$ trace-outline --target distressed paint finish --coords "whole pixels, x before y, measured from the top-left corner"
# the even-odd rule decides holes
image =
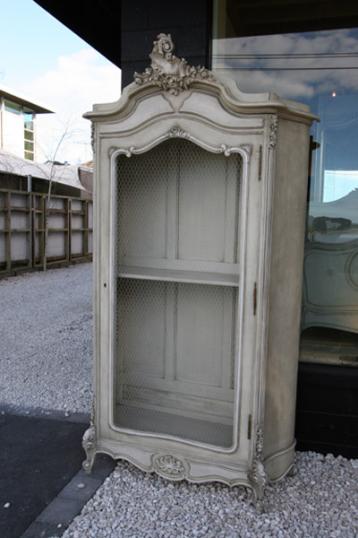
[[[314,117],[304,105],[283,101],[271,94],[243,94],[233,82],[223,82],[175,57],[171,40],[161,33],[154,48],[151,67],[124,90],[121,99],[116,103],[97,105],[86,115],[95,125],[96,172],[95,185],[95,325],[96,403],[93,428],[84,441],[89,447],[85,466],[89,468],[96,452],[105,452],[116,458],[126,459],[146,471],[154,471],[172,480],[186,479],[193,482],[220,481],[229,485],[242,484],[251,489],[256,500],[262,498],[266,481],[283,477],[292,467],[294,455],[294,416],[304,232],[306,175],[308,159],[309,127]],[[237,287],[237,309],[234,326],[236,344],[232,375],[229,368],[213,364],[201,379],[199,370],[182,362],[180,373],[181,391],[190,376],[190,382],[205,381],[191,398],[193,408],[182,410],[183,416],[203,416],[204,409],[197,399],[205,396],[214,400],[210,408],[215,409],[216,385],[233,392],[231,415],[233,442],[222,446],[169,433],[134,430],[120,425],[116,417],[116,401],[124,394],[115,381],[117,369],[117,343],[115,324],[118,274],[161,281],[161,291],[168,285],[159,277],[166,274],[164,281],[176,281],[178,289],[186,282],[197,282],[198,276],[207,284],[233,285]],[[196,226],[194,214],[183,224],[186,236],[179,250],[187,260],[178,260],[171,272],[166,257],[176,258],[163,236],[155,271],[147,275],[149,260],[135,274],[130,266],[118,270],[117,235],[117,159],[133,159],[173,140],[183,140],[223,159],[238,155],[242,162],[237,223],[238,242],[237,263],[232,235],[222,255],[212,241],[209,259],[205,261],[205,249],[200,251],[199,260],[195,260],[195,241],[200,241],[197,228],[192,244],[188,243],[186,225]],[[223,194],[210,182],[222,211],[228,211],[227,216],[212,215],[226,227],[237,210],[229,203],[231,196],[222,204]],[[169,360],[165,407],[177,396],[170,392],[170,382],[177,382]],[[188,297],[181,294],[179,308],[190,308],[193,321],[201,315],[193,310]],[[193,179],[197,203],[201,203],[199,178]],[[237,282],[227,276],[229,269],[222,269],[226,260],[237,277]],[[221,315],[229,315],[231,298],[226,297]],[[183,317],[179,337],[191,328]],[[168,200],[175,200],[176,192],[169,181]],[[167,229],[169,234],[179,228],[174,219]],[[222,329],[223,342],[229,342],[231,332]],[[188,209],[194,198],[185,194],[183,199]],[[201,347],[193,341],[183,354]],[[160,363],[153,361],[155,372],[162,372]],[[170,291],[167,301],[174,301],[176,291]],[[166,342],[172,350],[171,336],[166,334]],[[144,394],[150,408],[151,391]],[[175,413],[171,424],[175,430]],[[216,405],[216,412],[223,408]]]

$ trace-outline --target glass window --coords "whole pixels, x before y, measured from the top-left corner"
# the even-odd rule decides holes
[[[25,129],[33,131],[34,127],[33,118],[34,120],[34,114],[29,112],[24,112],[24,125]]]
[[[25,150],[27,151],[31,151],[33,152],[34,147],[33,142],[25,141]]]
[[[358,332],[358,91],[358,28],[313,32],[222,38],[213,40],[212,55],[212,67],[214,72],[235,79],[242,91],[251,92],[274,91],[282,97],[299,101],[308,104],[313,112],[320,117],[320,122],[315,122],[312,128],[312,136],[318,147],[313,151],[310,175],[304,277],[303,328],[316,327],[327,327],[338,330]]]
[[[17,103],[13,102],[9,100],[5,100],[4,104],[5,108],[6,111],[9,112],[17,114],[21,114],[22,112],[22,106]]]
[[[33,141],[34,137],[34,135],[33,131],[28,131],[30,130],[25,129],[25,134],[24,132],[25,140],[32,141]]]
[[[24,154],[26,159],[34,160],[34,124],[33,120],[34,118],[34,114],[30,112],[23,112],[24,122],[24,146],[25,152]]]

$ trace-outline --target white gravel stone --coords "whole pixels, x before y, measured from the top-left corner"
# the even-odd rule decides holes
[[[260,515],[248,502],[245,490],[239,487],[231,488],[218,484],[197,485],[184,482],[172,483],[153,475],[144,473],[129,464],[121,462],[75,519],[64,534],[63,538],[221,538],[336,538],[356,538],[358,534],[357,520],[358,510],[357,471],[349,460],[342,457],[324,456],[311,452],[297,453],[297,474],[267,487],[265,500],[266,512]]]
[[[60,410],[66,413],[75,412],[89,413],[92,394],[91,389],[92,335],[92,297],[91,288],[92,264],[82,264],[60,269],[51,269],[46,272],[24,273],[23,275],[0,280],[1,309],[0,314],[0,404],[9,404],[24,408],[39,407],[43,409]]]
[[[237,487],[231,489],[219,484],[196,485],[184,482],[172,483],[153,475],[147,474],[121,461],[65,533],[63,538],[321,538],[356,538],[358,534],[357,522],[358,518],[358,461],[307,452],[297,454],[297,474],[267,487],[265,502],[267,512],[260,514],[248,503],[245,489]],[[24,408],[39,407],[45,410],[60,410],[67,416],[74,412],[89,412],[91,399],[92,324],[91,287],[91,263],[46,272],[30,273],[0,281],[1,308],[0,313],[0,404],[12,404]]]

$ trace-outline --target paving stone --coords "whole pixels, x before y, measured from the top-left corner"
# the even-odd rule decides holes
[[[81,510],[83,506],[83,502],[79,499],[74,499],[66,498],[59,496],[49,505],[44,510],[37,519],[37,521],[56,525],[61,524],[67,526]]]
[[[116,462],[109,456],[105,454],[98,454],[95,459],[95,462],[92,470],[89,476],[103,480],[112,472],[116,465]]]
[[[56,525],[43,522],[36,521],[29,527],[21,537],[22,538],[54,538],[62,536],[63,533],[66,527],[62,527],[59,529]]]
[[[45,418],[18,416],[6,414],[0,416],[0,538],[18,538],[42,512],[80,470],[84,455],[81,445],[81,438],[86,425],[78,424]],[[10,503],[9,508],[2,508],[6,503]]]
[[[60,498],[71,499],[82,501],[84,503],[88,501],[101,484],[102,484],[103,480],[86,475],[84,472],[80,472],[66,485],[59,495]],[[85,487],[78,487],[82,485]]]

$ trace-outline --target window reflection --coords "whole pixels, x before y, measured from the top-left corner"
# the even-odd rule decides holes
[[[282,97],[306,103],[321,120],[312,127],[312,138],[318,143],[318,148],[313,152],[309,196],[304,274],[304,294],[303,327],[320,326],[358,332],[358,29],[339,30],[223,39],[214,39],[212,63],[214,71],[221,75],[235,79],[243,92],[259,92],[274,91]]]

